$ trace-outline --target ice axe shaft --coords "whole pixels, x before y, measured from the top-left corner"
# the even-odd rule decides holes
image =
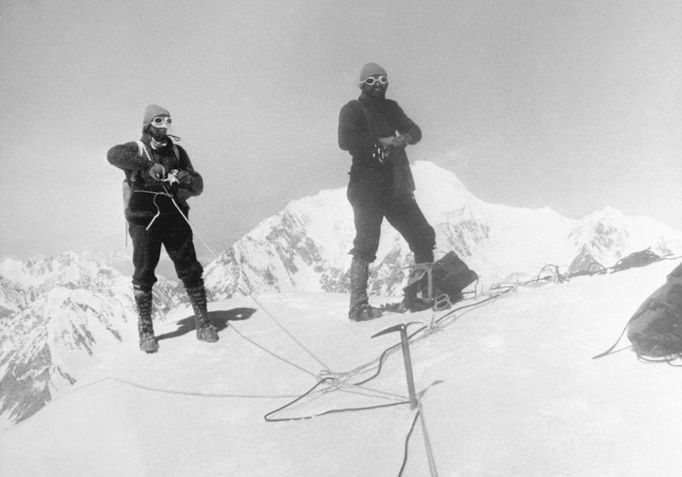
[[[400,332],[402,350],[403,354],[406,376],[411,409],[416,409],[418,405],[418,402],[416,394],[410,353],[409,342],[407,335],[407,327],[410,323],[406,324],[399,324],[381,331],[372,336],[373,338],[396,331]]]

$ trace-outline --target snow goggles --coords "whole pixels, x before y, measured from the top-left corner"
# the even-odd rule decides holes
[[[168,127],[171,125],[172,121],[170,117],[166,116],[158,116],[154,118],[153,118],[151,122],[152,125],[156,127]]]
[[[372,86],[377,83],[384,85],[388,84],[388,80],[387,76],[383,75],[379,76],[371,76],[367,77],[364,81],[364,85],[365,84],[369,86]]]

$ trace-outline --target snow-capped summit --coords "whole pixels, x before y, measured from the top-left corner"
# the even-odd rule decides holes
[[[580,225],[572,230],[569,238],[577,245],[583,246],[596,260],[606,265],[612,265],[628,253],[649,248],[661,256],[677,253],[682,249],[682,234],[675,230],[648,217],[628,217],[612,207],[606,207],[587,216],[581,220]]]
[[[472,194],[453,172],[444,169],[429,161],[416,161],[411,165],[415,179],[420,208],[424,211],[428,211],[430,220],[438,220],[440,216],[446,218],[459,212],[463,207],[482,204],[482,202]]]
[[[518,276],[534,277],[545,264],[554,264],[566,269],[584,247],[607,267],[629,253],[648,248],[661,255],[682,250],[682,233],[647,218],[630,218],[611,208],[590,215],[581,220],[564,217],[549,208],[532,209],[486,203],[472,195],[454,174],[430,162],[418,161],[412,165],[417,189],[415,193],[418,203],[437,233],[437,256],[453,250],[480,275],[482,287]],[[352,211],[347,201],[345,188],[337,188],[289,202],[283,211],[265,220],[206,267],[206,283],[213,298],[226,298],[251,291],[340,291],[345,290],[354,230]],[[399,234],[385,223],[377,259],[371,268],[371,286],[373,293],[400,295],[406,274],[406,267],[412,264],[411,253]]]
[[[135,337],[135,312],[129,279],[94,255],[69,252],[53,257],[38,257],[22,262],[5,258],[0,265],[0,427],[28,417],[55,394],[79,379],[82,372],[110,350]],[[547,263],[562,267],[584,265],[593,259],[608,267],[629,253],[648,248],[660,255],[682,252],[682,234],[645,217],[627,217],[610,207],[580,220],[566,218],[548,208],[532,209],[486,203],[472,195],[453,173],[423,160],[413,165],[418,203],[437,233],[437,257],[453,249],[479,276],[482,289],[497,282],[533,278]],[[291,201],[281,212],[264,220],[206,267],[205,279],[211,301],[262,292],[346,292],[354,228],[351,208],[347,201],[344,187]],[[393,228],[385,224],[376,260],[371,267],[370,292],[384,296],[401,296],[412,257],[405,243]],[[177,285],[161,279],[154,288],[155,321],[160,321],[186,297]]]

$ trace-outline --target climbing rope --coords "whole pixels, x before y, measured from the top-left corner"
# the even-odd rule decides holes
[[[356,412],[380,409],[410,404],[410,401],[402,396],[367,387],[366,384],[380,375],[385,361],[389,355],[399,349],[400,343],[390,346],[383,351],[378,358],[345,373],[335,373],[276,318],[256,297],[255,290],[240,264],[239,270],[240,278],[247,290],[239,290],[251,298],[257,306],[283,332],[322,367],[322,371],[317,374],[269,350],[246,336],[231,324],[236,333],[242,338],[279,360],[315,378],[316,382],[310,389],[281,406],[265,414],[263,419],[267,422],[286,422],[306,420],[327,415],[349,412]],[[498,285],[494,294],[474,303],[468,303],[454,308],[436,319],[435,312],[430,326],[425,325],[409,335],[408,340],[414,342],[437,330],[454,322],[458,317],[454,314],[467,308],[478,307],[514,290],[520,286],[537,284],[548,279],[564,282],[577,274],[562,275],[557,265],[545,265],[533,280],[521,284],[505,285]],[[381,404],[331,409],[307,415],[277,417],[278,414],[292,408],[315,395],[320,396],[333,391],[352,393],[374,398],[383,398],[392,402]],[[437,472],[421,401],[419,399],[417,410],[405,440],[403,461],[399,473],[402,477],[408,458],[408,443],[419,419],[423,430],[430,472],[432,476],[437,476]],[[376,364],[376,372],[371,376],[356,382],[350,382],[351,377],[366,371]],[[190,227],[189,221],[176,202],[164,187],[165,195],[169,196],[178,211]],[[205,247],[217,258],[215,253],[197,233]],[[543,276],[544,271],[550,271],[551,277]],[[592,273],[604,273],[605,269],[601,269]],[[155,194],[154,203],[159,211]],[[151,223],[159,216],[158,212]]]
[[[385,361],[388,356],[399,349],[402,344],[398,343],[387,347],[377,359],[372,360],[349,371],[341,373],[333,373],[324,376],[311,388],[296,399],[266,414],[263,418],[269,422],[293,421],[310,419],[335,412],[356,411],[375,409],[375,405],[356,408],[348,408],[327,411],[310,415],[282,418],[272,418],[275,414],[290,408],[308,396],[316,392],[322,384],[329,384],[325,392],[332,390],[347,390],[351,386],[367,390],[366,384],[380,375]],[[480,306],[502,296],[506,291],[486,298],[475,303],[465,304],[447,312],[437,319],[435,323],[440,323],[449,318],[459,311]],[[350,378],[368,369],[374,365],[378,366],[375,373],[369,377],[357,382],[349,382]],[[408,335],[408,341],[414,342],[427,336],[425,332],[429,327],[425,325]],[[409,403],[403,396],[391,395],[387,396],[400,400],[395,403],[377,406],[380,408]],[[447,324],[452,324],[456,320],[450,320]],[[421,332],[422,336],[417,337]]]
[[[400,469],[398,473],[398,477],[402,477],[407,463],[408,457],[408,448],[410,439],[413,432],[416,426],[419,416],[420,411],[418,409],[413,419],[410,427],[405,439],[404,444],[403,460]]]
[[[382,370],[383,365],[388,356],[400,349],[401,344],[399,342],[385,349],[378,358],[357,367],[345,373],[351,375],[356,375],[377,363],[377,370],[372,376],[352,384],[357,385],[362,385],[378,377]],[[477,307],[496,299],[512,290],[512,288],[509,288],[504,291],[487,297],[474,303],[463,304],[448,311],[435,320],[435,324],[440,325],[441,329],[453,323],[456,319],[451,319],[456,313],[466,309]],[[424,338],[429,335],[425,331],[431,329],[427,324],[408,335],[408,339],[411,343]],[[448,320],[447,324],[444,323]]]
[[[332,409],[309,415],[279,418],[271,417],[279,412],[291,407],[311,394],[321,386],[329,381],[333,381],[332,378],[324,378],[319,381],[307,391],[291,401],[276,409],[265,414],[264,418],[266,422],[288,422],[293,421],[308,420],[313,418],[336,413],[364,411],[368,410],[392,407],[405,404],[409,404],[409,400],[398,401],[387,404],[336,409]]]
[[[279,322],[255,296],[255,291],[240,265],[240,276],[249,290],[251,292],[247,294],[262,311],[286,334],[300,347],[319,364],[321,365],[323,369],[329,369],[327,365],[323,362],[307,347],[288,330]]]
[[[241,290],[244,295],[249,296],[260,309],[284,332],[298,345],[325,369],[329,368],[325,364],[279,322],[274,316],[255,296],[255,291],[240,265],[240,277],[250,292],[246,293]],[[160,215],[160,206],[155,202],[159,195],[165,196],[169,198],[194,235],[197,236],[202,243],[215,259],[219,258],[217,254],[195,230],[173,196],[168,190],[164,184],[160,184],[165,192],[139,191],[134,192],[154,194],[153,202],[157,209],[157,212],[148,225],[146,229],[148,230],[154,222]],[[265,348],[254,341],[249,339],[232,324],[230,325],[240,336],[274,357],[310,375],[315,376],[315,374]]]
[[[261,345],[257,343],[245,335],[241,332],[232,324],[230,325],[238,335],[243,339],[276,358],[295,368],[300,370],[316,378],[316,374],[282,357]]]
[[[55,402],[70,394],[77,393],[86,389],[100,384],[104,382],[116,382],[139,389],[150,392],[183,396],[206,398],[218,398],[225,399],[229,398],[246,399],[284,399],[295,398],[299,395],[283,394],[275,394],[271,395],[263,394],[218,393],[207,393],[170,389],[151,386],[120,378],[110,377],[103,377],[103,378],[75,387],[55,397],[51,402]]]

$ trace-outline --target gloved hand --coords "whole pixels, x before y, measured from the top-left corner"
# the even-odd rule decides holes
[[[402,140],[395,136],[387,136],[389,137],[385,137],[379,138],[379,143],[384,147],[401,147],[402,145]]]
[[[404,134],[396,136],[400,139],[401,143],[401,147],[405,147],[411,143],[412,142],[412,138],[410,134],[406,133]]]
[[[174,194],[175,198],[179,201],[181,202],[185,201],[191,197],[192,197],[192,193],[187,189],[183,188],[179,188]]]
[[[152,178],[158,181],[163,180],[165,177],[166,173],[165,169],[161,164],[155,163],[149,168],[148,173]]]
[[[182,187],[183,186],[190,187],[192,183],[192,174],[189,172],[185,170],[180,170],[176,175],[176,177]]]

